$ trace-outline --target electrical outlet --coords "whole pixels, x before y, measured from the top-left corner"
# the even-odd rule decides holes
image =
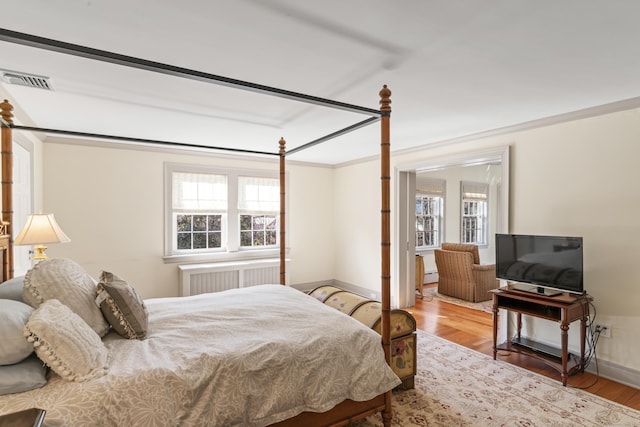
[[[600,337],[609,338],[611,337],[611,326],[607,324],[596,324],[596,332],[600,332]]]

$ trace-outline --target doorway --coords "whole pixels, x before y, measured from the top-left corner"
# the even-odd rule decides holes
[[[415,276],[416,232],[415,209],[416,181],[418,175],[440,171],[445,174],[450,185],[460,185],[461,177],[452,177],[456,170],[462,170],[467,167],[499,165],[500,169],[498,176],[499,182],[495,182],[496,201],[490,213],[493,217],[491,221],[495,224],[489,232],[488,241],[493,241],[495,233],[508,232],[509,228],[509,146],[504,146],[491,149],[481,150],[428,159],[397,165],[396,170],[397,194],[395,210],[398,214],[396,222],[396,240],[392,246],[395,250],[394,257],[397,261],[397,270],[395,276],[399,278],[400,295],[404,297],[407,306],[415,305],[415,280],[409,280]],[[443,237],[444,241],[459,241],[460,237],[459,231],[458,215],[445,211],[444,215],[449,215],[457,223],[450,226],[445,226]],[[425,270],[429,271],[435,269],[435,263],[425,256]],[[506,316],[501,316],[501,322],[506,321]],[[507,327],[500,327],[501,331],[505,331]],[[487,247],[486,252],[490,253],[491,249]]]

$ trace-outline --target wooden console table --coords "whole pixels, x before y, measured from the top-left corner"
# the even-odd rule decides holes
[[[496,359],[498,350],[502,350],[526,354],[539,359],[560,372],[563,386],[566,386],[568,375],[585,370],[585,356],[586,326],[589,313],[589,302],[593,299],[587,295],[576,295],[564,294],[552,297],[538,295],[523,291],[501,289],[492,290],[493,306],[493,359]],[[521,336],[522,318],[523,314],[560,323],[561,335],[561,347],[555,355],[552,347],[530,341]],[[515,338],[497,346],[498,315],[499,308],[517,313],[517,328]],[[578,360],[572,359],[568,351],[568,332],[570,324],[576,320],[580,320],[580,355]]]

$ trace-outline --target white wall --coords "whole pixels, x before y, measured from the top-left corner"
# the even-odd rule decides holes
[[[380,167],[377,162],[365,162],[335,170],[334,203],[335,228],[334,247],[335,279],[353,285],[380,293],[381,283],[381,235],[380,226],[381,222]]]
[[[510,233],[583,236],[585,249],[584,261],[586,290],[594,299],[598,321],[612,325],[612,338],[600,338],[598,354],[600,360],[640,372],[640,341],[636,339],[640,324],[640,275],[636,274],[640,247],[640,222],[637,217],[640,206],[638,187],[640,180],[640,108],[581,120],[429,149],[408,154],[392,156],[392,166],[452,154],[510,145]],[[345,255],[337,260],[336,271],[346,280],[357,280],[363,286],[377,287],[377,248],[379,225],[354,216],[353,211],[360,206],[361,199],[349,198],[347,191],[353,191],[354,185],[336,185],[336,197],[343,205],[336,204],[337,216],[344,212],[344,218],[351,224],[341,224],[338,231],[351,233],[351,241],[360,242],[356,252],[341,251]],[[357,188],[367,195],[378,191],[377,161],[364,164],[344,166],[336,177],[336,183],[344,183],[343,179],[352,179],[358,182]],[[535,338],[558,344],[560,328],[555,324],[538,320],[525,325]],[[570,331],[570,348],[576,349],[578,327],[575,323]],[[377,208],[371,207],[372,216],[376,216]],[[362,242],[367,242],[372,248],[363,248]]]
[[[98,277],[101,270],[109,270],[131,282],[144,298],[178,295],[178,275],[177,264],[163,262],[164,201],[163,176],[164,162],[178,162],[221,166],[278,170],[278,161],[267,160],[253,161],[240,158],[220,157],[199,153],[188,155],[160,152],[55,143],[44,143],[44,211],[54,213],[61,227],[71,239],[70,243],[49,246],[49,256],[71,258],[78,262],[94,277]],[[288,244],[290,248],[288,270],[290,283],[305,283],[333,278],[332,170],[328,168],[293,165],[288,165],[288,178],[290,195]]]
[[[585,288],[594,298],[598,322],[612,324],[612,338],[600,338],[598,355],[604,360],[608,360],[636,370],[640,370],[640,342],[635,338],[640,327],[640,278],[635,273],[640,252],[640,224],[636,218],[640,203],[637,185],[640,175],[637,161],[640,155],[640,109],[564,124],[529,132],[517,138],[512,157],[512,180],[511,219],[512,231],[518,233],[575,235],[584,237]],[[536,323],[530,327],[544,340],[554,340],[554,332]]]

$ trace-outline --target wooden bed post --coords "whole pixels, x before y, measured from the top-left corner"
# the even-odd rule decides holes
[[[379,94],[382,114],[381,119],[381,282],[382,312],[381,327],[382,343],[387,363],[391,365],[390,332],[390,261],[391,258],[390,243],[390,163],[390,134],[391,92],[385,84]],[[385,394],[385,409],[382,414],[383,424],[387,427],[391,425],[392,412],[391,405],[391,390]]]
[[[1,174],[2,204],[2,223],[0,224],[1,234],[8,236],[8,240],[2,262],[3,280],[7,280],[13,277],[13,223],[12,192],[13,177],[12,128],[3,124],[1,131],[1,165],[2,169]],[[8,100],[4,100],[0,105],[0,114],[3,120],[11,126],[13,123],[13,107]]]
[[[279,177],[280,181],[280,285],[286,285],[286,254],[285,211],[286,202],[285,195],[286,182],[285,167],[285,148],[286,142],[282,137],[279,142],[280,169],[280,173]]]

